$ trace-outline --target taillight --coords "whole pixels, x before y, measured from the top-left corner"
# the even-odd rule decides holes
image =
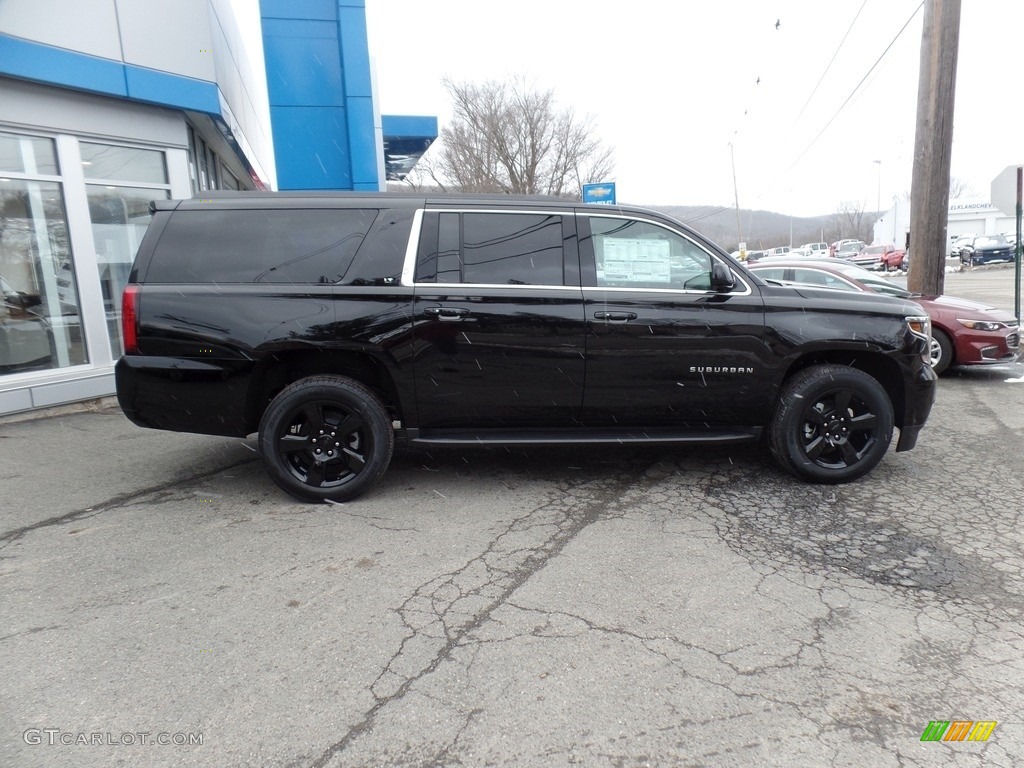
[[[124,354],[138,354],[138,310],[140,286],[136,284],[127,284],[122,295],[122,308],[121,319],[124,348]]]

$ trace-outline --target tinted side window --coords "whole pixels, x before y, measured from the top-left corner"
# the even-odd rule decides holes
[[[563,216],[556,214],[524,213],[466,213],[443,212],[425,215],[416,274],[417,282],[532,285],[563,285]]]
[[[399,283],[410,235],[414,211],[410,208],[382,210],[376,220],[369,234],[364,240],[350,268],[341,281],[342,284],[363,285],[390,285]]]
[[[510,284],[563,285],[562,228],[561,217],[557,215],[539,214],[463,213],[463,282],[482,284]]]
[[[711,285],[711,255],[696,244],[674,232],[649,222],[624,218],[590,216],[589,221],[595,271],[593,284],[599,287],[650,288],[685,290],[709,290]]]
[[[269,283],[336,283],[344,278],[360,245],[379,211],[362,209],[270,210],[211,210],[179,211],[172,214],[160,238],[145,277],[148,283],[186,283],[209,282],[232,283],[258,282]]]

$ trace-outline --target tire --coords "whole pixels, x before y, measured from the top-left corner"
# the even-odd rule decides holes
[[[349,378],[332,375],[319,375],[297,381],[286,387],[273,399],[263,415],[259,429],[258,445],[267,473],[278,486],[296,498],[308,501],[342,501],[352,499],[363,493],[377,482],[389,464],[394,446],[394,435],[387,411],[377,396],[364,386]]]
[[[799,372],[785,383],[769,429],[769,445],[774,456],[782,467],[799,478],[816,483],[831,484],[846,482],[859,478],[875,467],[885,454],[892,439],[894,422],[892,404],[885,390],[878,381],[862,371],[842,365],[816,365]]]
[[[929,351],[931,367],[936,375],[940,375],[946,370],[953,361],[954,355],[953,345],[946,333],[933,327]]]

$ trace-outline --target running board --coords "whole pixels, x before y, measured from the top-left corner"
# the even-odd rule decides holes
[[[511,445],[596,444],[730,444],[755,442],[760,439],[763,429],[759,427],[725,430],[676,430],[664,428],[647,428],[634,428],[613,430],[598,428],[591,430],[572,429],[560,430],[522,430],[471,432],[459,430],[425,430],[411,429],[406,431],[405,438],[411,442],[419,444],[452,445]]]

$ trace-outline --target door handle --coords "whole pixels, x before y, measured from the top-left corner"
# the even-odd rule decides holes
[[[429,307],[424,310],[425,314],[433,316],[442,321],[458,321],[470,314],[469,309],[450,307]]]
[[[614,322],[623,323],[637,318],[637,314],[633,312],[610,312],[600,311],[594,313],[594,318],[600,320],[604,320],[608,322]]]

